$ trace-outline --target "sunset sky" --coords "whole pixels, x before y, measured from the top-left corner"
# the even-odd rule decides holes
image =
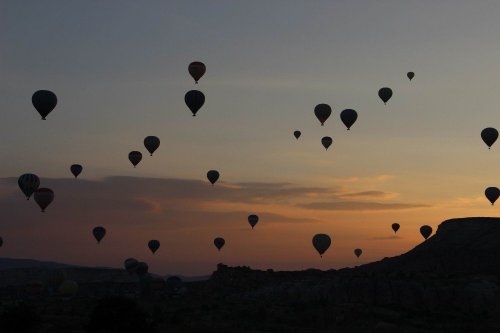
[[[262,269],[290,270],[312,268],[326,269],[357,265],[404,253],[423,241],[418,228],[426,223],[435,229],[444,219],[469,216],[498,216],[498,209],[484,198],[484,188],[499,185],[500,146],[488,150],[479,135],[483,127],[500,127],[500,1],[441,0],[387,1],[232,1],[0,1],[0,194],[2,257],[29,258],[93,266],[122,267],[123,260],[131,256],[149,263],[151,272],[191,275],[210,274],[219,262]],[[16,183],[22,173],[34,173],[41,177],[41,186],[55,190],[55,200],[43,215],[33,200],[26,201]],[[54,91],[59,104],[43,122],[31,103],[31,95],[40,88]],[[206,103],[194,118],[184,102],[184,94],[191,89],[200,89],[206,95]],[[311,244],[313,234],[328,233],[334,242],[322,260]],[[330,104],[334,112],[323,128],[312,112],[318,103]],[[197,86],[186,69],[191,61],[203,61],[208,68]],[[338,113],[347,108],[356,109],[359,118],[349,132],[341,122]],[[146,152],[142,140],[149,135],[158,136],[162,143],[152,158]],[[377,95],[379,87],[390,86],[395,94],[385,107]],[[90,230],[101,224],[109,232],[98,246]],[[143,151],[143,161],[134,169],[126,156],[133,150]],[[206,171],[216,168],[222,176],[213,188],[207,181]],[[70,164],[81,163],[85,169],[76,181],[69,171]],[[154,256],[146,246],[149,239],[160,239],[161,247]],[[227,243],[219,253],[213,245],[213,237],[223,236]],[[258,214],[261,219],[253,231],[246,220],[249,214]],[[324,135],[333,137],[333,145],[326,152],[319,141]],[[402,225],[396,237],[389,226],[396,221]],[[364,249],[359,260],[352,252],[357,247]],[[293,130],[302,130],[300,140],[294,140]],[[405,76],[408,71],[416,72],[412,82]]]

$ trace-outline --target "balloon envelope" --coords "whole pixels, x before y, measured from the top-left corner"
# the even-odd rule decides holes
[[[142,153],[138,151],[131,151],[128,156],[129,160],[133,165],[134,167],[135,168],[138,163],[142,160]]]
[[[296,139],[300,139],[299,138],[301,135],[301,131],[296,130],[295,132],[294,130],[294,136]]]
[[[216,248],[220,251],[221,249],[225,244],[225,240],[221,237],[218,237],[214,239],[214,244]]]
[[[314,247],[320,255],[321,256],[327,251],[331,244],[331,239],[328,235],[324,234],[317,234],[312,238],[312,243]]]
[[[498,138],[499,134],[497,130],[495,128],[489,127],[484,129],[483,129],[481,133],[481,137],[485,144],[490,148],[495,143]]]
[[[408,71],[407,76],[410,81],[414,78],[415,75],[414,72],[409,72]]]
[[[421,235],[426,239],[432,234],[432,227],[428,226],[429,225],[425,225],[421,227],[420,230]]]
[[[384,103],[385,104],[387,103],[390,98],[391,98],[393,93],[391,89],[387,87],[386,87],[379,89],[378,95]]]
[[[160,242],[157,240],[151,240],[148,242],[148,246],[151,251],[153,254],[158,250],[160,246]]]
[[[34,174],[29,173],[21,175],[18,179],[18,185],[28,200],[32,194],[37,190],[40,184],[40,180],[38,176]]]
[[[77,164],[74,164],[70,166],[70,170],[72,174],[73,174],[76,179],[81,172],[82,172],[83,168],[81,165]]]
[[[348,131],[353,124],[354,124],[357,119],[358,116],[356,111],[352,109],[346,109],[342,111],[340,115],[341,120],[347,128]]]
[[[186,104],[193,114],[194,117],[199,110],[204,104],[205,100],[205,96],[204,95],[201,91],[195,90],[190,90],[192,91],[188,91],[185,95],[185,102]]]
[[[139,262],[134,258],[129,258],[124,261],[124,266],[127,271],[127,272],[132,273],[137,269]]]
[[[317,118],[320,122],[323,127],[325,121],[330,117],[332,111],[331,107],[327,104],[319,104],[315,107],[314,112]]]
[[[321,141],[322,144],[326,150],[330,147],[333,141],[331,137],[326,136],[322,138]]]
[[[207,177],[210,182],[212,185],[219,179],[220,175],[218,171],[216,170],[209,170],[207,173]]]
[[[252,214],[248,216],[248,221],[252,228],[253,229],[258,222],[259,221],[259,217],[257,215],[253,214]]]
[[[158,137],[154,136],[147,136],[144,140],[144,145],[150,154],[151,157],[153,154],[157,149],[160,145],[160,141]]]
[[[54,109],[57,104],[57,99],[56,95],[52,92],[47,90],[37,90],[32,96],[32,101],[33,105],[38,112],[41,116],[44,121],[47,115]]]
[[[143,276],[148,273],[149,267],[147,263],[143,262],[139,262],[135,271],[136,272],[138,276]]]
[[[39,206],[42,210],[43,213],[50,204],[54,198],[54,193],[51,189],[45,188],[38,188],[34,193],[34,199],[35,201]]]
[[[395,233],[399,230],[400,226],[398,223],[393,223],[391,227],[392,227],[392,229]]]
[[[94,237],[97,241],[99,244],[101,240],[102,240],[106,233],[106,229],[105,228],[101,226],[94,227],[92,232]]]
[[[362,249],[357,248],[357,249],[354,250],[354,254],[357,255],[355,256],[359,258],[362,253]]]
[[[500,194],[500,190],[496,187],[487,187],[485,191],[485,195],[492,205],[494,205],[495,201],[499,198]]]
[[[206,71],[206,67],[202,62],[196,61],[191,63],[190,63],[188,67],[188,71],[195,81],[195,83],[198,83],[199,79],[204,75]]]

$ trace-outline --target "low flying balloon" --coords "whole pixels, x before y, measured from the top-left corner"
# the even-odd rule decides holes
[[[321,142],[325,149],[328,150],[328,149],[331,145],[333,141],[331,137],[326,136],[321,139]]]
[[[421,227],[420,228],[420,232],[422,236],[426,239],[432,234],[432,227],[428,226],[429,225],[425,225]]]
[[[57,104],[57,99],[56,95],[52,92],[47,90],[38,90],[33,94],[32,98],[32,102],[34,107],[38,111],[42,118],[42,120],[45,120],[47,115],[54,109]]]
[[[192,91],[188,91],[185,95],[185,102],[186,104],[193,114],[193,116],[196,116],[196,114],[199,110],[204,104],[205,100],[205,96],[204,95],[201,91],[195,90],[190,90]]]
[[[297,130],[295,132],[294,130],[294,134],[293,132],[295,138],[298,139],[299,139],[299,138],[301,135],[301,131]]]
[[[220,175],[218,171],[216,170],[209,170],[207,173],[207,177],[211,184],[214,185],[215,182],[219,179]]]
[[[331,107],[327,104],[319,104],[315,106],[314,112],[318,120],[320,121],[322,127],[323,125],[324,127],[324,122],[329,118],[332,112],[332,111]]]
[[[106,233],[106,229],[105,228],[101,226],[94,227],[92,232],[94,237],[97,241],[99,244],[101,240],[102,240]]]
[[[312,243],[314,247],[320,255],[322,257],[323,254],[327,251],[331,244],[331,239],[328,235],[324,234],[316,234],[312,239]]]
[[[188,67],[188,71],[195,81],[196,85],[197,84],[201,77],[205,74],[206,70],[206,65],[205,67],[204,63],[197,61],[190,63]]]
[[[391,98],[393,93],[391,89],[387,87],[383,87],[385,88],[381,88],[378,92],[378,95],[384,103],[385,104],[387,103],[390,98]]]
[[[354,124],[357,119],[358,116],[356,111],[352,109],[346,109],[342,111],[340,115],[341,120],[347,128],[348,131],[353,124]]]
[[[128,156],[129,160],[133,165],[134,167],[135,168],[138,163],[142,160],[142,153],[138,151],[131,151]]]
[[[45,210],[50,204],[53,201],[54,197],[54,193],[51,189],[45,188],[38,188],[34,193],[34,199],[37,204],[38,204],[42,211],[43,212],[45,212]]]
[[[134,258],[129,258],[124,261],[124,266],[128,273],[134,273],[138,266],[139,262]]]
[[[415,74],[414,72],[409,72],[408,71],[407,76],[410,81],[414,78]]]
[[[220,251],[221,249],[225,244],[225,240],[221,237],[218,237],[214,239],[214,244],[216,248]]]
[[[259,221],[259,217],[257,215],[253,214],[252,214],[248,216],[248,221],[252,228],[253,229],[258,222]]]
[[[157,240],[151,240],[148,242],[148,246],[151,251],[153,254],[158,250],[160,246],[160,242]]]
[[[355,256],[359,258],[360,257],[362,253],[362,249],[357,248],[354,250],[354,254],[357,255]]]
[[[70,166],[70,170],[72,174],[73,174],[76,179],[81,172],[82,172],[83,168],[81,165],[77,164],[74,164]]]
[[[156,151],[160,145],[160,141],[158,137],[154,136],[147,136],[144,140],[144,145],[150,154],[150,156],[152,156],[155,150]]]
[[[400,226],[398,223],[393,223],[391,227],[392,227],[392,229],[395,233],[399,230]]]
[[[489,127],[484,129],[481,132],[481,137],[484,142],[489,148],[490,149],[491,147],[496,141],[498,139],[499,133],[495,128]]]
[[[40,184],[40,180],[38,176],[34,174],[29,173],[21,175],[18,179],[18,185],[28,200],[29,200],[30,196],[37,190]]]
[[[496,187],[487,187],[485,191],[485,195],[492,205],[494,205],[495,201],[499,198],[500,194],[500,190]]]
[[[148,273],[149,267],[147,263],[143,262],[139,262],[135,271],[136,274],[141,277]]]

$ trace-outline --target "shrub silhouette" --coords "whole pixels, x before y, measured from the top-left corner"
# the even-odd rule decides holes
[[[22,302],[7,307],[2,313],[0,318],[0,322],[1,332],[13,332],[17,333],[32,332],[36,332],[41,323],[41,319],[37,312],[35,306],[28,303]]]

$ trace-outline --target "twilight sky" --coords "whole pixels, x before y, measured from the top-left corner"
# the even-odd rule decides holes
[[[153,273],[209,274],[218,262],[273,269],[336,268],[357,265],[406,252],[422,241],[418,228],[425,223],[435,228],[442,220],[453,217],[498,215],[482,194],[487,186],[498,186],[500,156],[495,145],[489,151],[479,136],[484,127],[500,127],[499,99],[500,65],[500,1],[441,0],[389,1],[136,1],[11,1],[0,1],[0,149],[3,158],[0,167],[0,235],[4,240],[0,256],[49,260],[86,265],[121,267],[124,259],[134,257],[148,262]],[[17,176],[29,172],[41,176],[42,186],[54,189],[56,199],[43,215],[33,201],[26,202],[17,185]],[[53,90],[58,97],[58,106],[43,122],[31,103],[32,93],[40,89]],[[190,89],[199,89],[206,95],[206,103],[194,118],[184,103],[184,94]],[[333,239],[332,246],[321,260],[310,243],[315,233],[329,233]],[[208,66],[205,75],[196,86],[186,70],[189,63],[198,59]],[[335,111],[322,128],[313,113],[315,104],[329,103]],[[339,119],[340,111],[347,108],[358,110],[358,120],[348,133]],[[146,156],[142,141],[147,135],[158,135],[162,144],[153,157]],[[377,90],[386,85],[395,92],[387,107],[378,99]],[[100,224],[109,231],[100,245],[96,245],[90,230]],[[135,170],[126,157],[131,150],[142,150],[144,159]],[[215,187],[208,186],[206,171],[217,168],[222,175]],[[85,167],[78,180],[73,180],[68,167],[75,162]],[[159,239],[162,246],[153,257],[146,246],[148,239]],[[211,242],[216,235],[226,238],[226,246],[218,253]],[[245,219],[252,212],[261,216],[253,232]],[[326,135],[333,137],[333,145],[326,152],[319,141]],[[358,260],[352,252],[357,246],[365,251]],[[402,224],[396,238],[389,225]],[[416,73],[412,83],[405,77],[408,70]],[[298,142],[292,135],[297,128],[303,132]]]

